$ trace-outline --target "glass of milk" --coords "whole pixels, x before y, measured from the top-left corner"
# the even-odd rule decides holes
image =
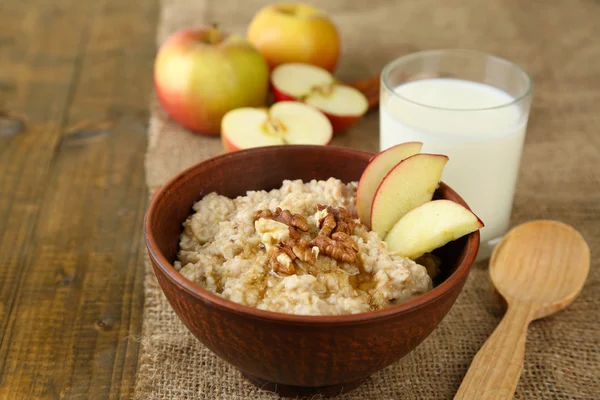
[[[444,154],[450,156],[441,179],[453,188],[469,205],[485,224],[481,232],[481,243],[478,260],[488,258],[497,242],[508,231],[515,188],[531,102],[532,82],[527,73],[518,66],[504,59],[476,51],[462,50],[435,50],[415,53],[398,58],[385,67],[381,76],[380,113],[380,149],[384,150],[401,142],[418,141],[423,143],[422,152]]]

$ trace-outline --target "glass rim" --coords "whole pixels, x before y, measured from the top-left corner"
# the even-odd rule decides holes
[[[398,98],[415,105],[432,109],[461,112],[464,111],[484,111],[505,108],[517,104],[531,95],[533,84],[531,76],[518,64],[501,57],[484,52],[475,50],[463,49],[438,49],[434,50],[424,50],[411,53],[396,58],[387,64],[383,69],[381,73],[380,79],[382,87],[389,93]],[[443,53],[461,53],[486,57],[515,68],[523,74],[527,81],[527,88],[523,93],[509,102],[490,107],[474,108],[451,108],[435,106],[422,103],[412,100],[397,93],[390,85],[387,77],[390,71],[399,64],[408,60],[420,57],[445,54]]]

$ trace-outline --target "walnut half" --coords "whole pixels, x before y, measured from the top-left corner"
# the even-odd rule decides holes
[[[349,241],[347,240],[337,240],[324,236],[316,236],[309,244],[309,245],[318,247],[320,251],[338,261],[349,263],[354,263],[357,259],[357,252],[355,249],[356,243],[348,236]]]

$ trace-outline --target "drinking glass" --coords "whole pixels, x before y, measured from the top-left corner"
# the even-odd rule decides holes
[[[508,230],[519,166],[532,97],[532,82],[527,73],[516,64],[496,56],[469,50],[435,50],[414,53],[398,58],[386,66],[381,75],[380,110],[380,149],[384,150],[402,142],[418,141],[423,143],[422,152],[444,154],[450,157],[441,179],[462,196],[486,226],[481,231],[479,260],[487,258],[499,240]]]

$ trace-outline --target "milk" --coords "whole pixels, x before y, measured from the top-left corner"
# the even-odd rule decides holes
[[[414,81],[395,87],[396,96],[383,91],[380,108],[380,145],[381,151],[402,142],[417,141],[424,143],[422,152],[445,154],[450,157],[441,179],[449,185],[463,198],[486,225],[481,231],[482,252],[486,257],[495,243],[508,229],[527,120],[518,104],[511,104],[515,99],[504,91],[482,83],[448,78],[437,78]]]

